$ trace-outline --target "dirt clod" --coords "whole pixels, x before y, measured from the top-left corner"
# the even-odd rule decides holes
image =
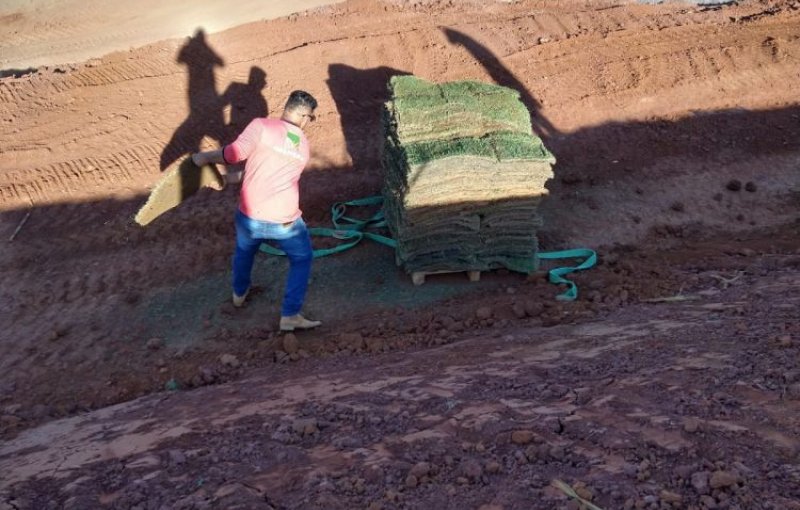
[[[288,333],[283,336],[282,345],[283,349],[287,354],[291,355],[297,353],[299,349],[299,341],[296,336],[292,333]]]
[[[713,489],[727,488],[735,485],[739,482],[739,477],[733,473],[726,471],[719,470],[712,473],[709,482],[709,486]]]
[[[493,314],[491,307],[486,306],[482,306],[477,309],[475,313],[477,319],[481,320],[485,320],[491,318]]]
[[[149,339],[146,343],[146,348],[153,351],[158,350],[164,347],[164,342],[162,338],[155,337]]]
[[[521,445],[525,445],[534,440],[535,434],[532,430],[517,430],[511,433],[511,440],[514,444]]]
[[[726,188],[731,191],[737,192],[741,190],[742,188],[742,182],[736,179],[732,179],[726,184]]]
[[[219,360],[221,364],[227,367],[233,368],[237,368],[240,364],[239,360],[236,355],[230,354],[224,354],[220,356]]]
[[[421,477],[428,476],[431,472],[431,465],[427,462],[419,462],[412,467],[408,475],[412,475],[418,478],[423,478]]]

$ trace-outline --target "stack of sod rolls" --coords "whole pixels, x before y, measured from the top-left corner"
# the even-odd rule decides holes
[[[468,271],[504,268],[528,273],[536,269],[538,248],[536,234],[542,223],[536,209],[547,192],[545,182],[552,177],[553,156],[532,132],[529,113],[514,90],[494,85],[470,81],[435,84],[410,76],[396,76],[389,81],[390,97],[384,108],[385,143],[383,152],[385,212],[389,227],[398,244],[397,261],[408,272]]]

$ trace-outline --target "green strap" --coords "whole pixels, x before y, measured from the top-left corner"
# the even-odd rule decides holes
[[[386,222],[382,207],[373,216],[365,220],[360,220],[346,216],[347,207],[374,206],[383,204],[383,197],[379,195],[348,201],[335,203],[331,209],[332,221],[334,229],[318,227],[308,228],[309,235],[335,238],[344,242],[332,248],[313,250],[313,257],[318,258],[342,252],[352,248],[364,239],[368,239],[392,248],[397,248],[397,242],[391,238],[365,230],[371,228],[382,228],[386,226]],[[549,270],[549,282],[556,284],[568,284],[568,290],[555,298],[562,301],[572,301],[576,299],[578,294],[577,286],[563,276],[576,271],[592,268],[597,263],[597,253],[589,249],[572,249],[563,251],[549,252],[541,252],[537,254],[538,259],[550,260],[569,259],[584,259],[578,266],[560,267]],[[285,252],[262,242],[260,250],[265,253],[272,255],[285,256]]]
[[[569,288],[563,293],[556,297],[557,300],[566,301],[572,301],[576,299],[578,294],[578,289],[574,282],[563,278],[564,275],[577,271],[588,269],[594,266],[597,261],[597,256],[596,252],[590,249],[573,249],[553,252],[541,252],[537,255],[539,259],[552,260],[580,258],[584,259],[579,265],[570,267],[560,267],[549,270],[549,282],[556,284],[566,284]]]
[[[378,228],[386,226],[386,223],[382,207],[370,218],[366,220],[359,220],[345,216],[347,206],[367,206],[378,205],[382,206],[384,200],[382,196],[378,195],[345,202],[336,203],[331,207],[332,221],[333,225],[338,229],[355,230],[362,230],[366,228]],[[348,224],[343,226],[341,222]]]
[[[318,258],[342,252],[350,249],[366,238],[392,248],[398,247],[396,241],[388,237],[370,232],[363,232],[367,228],[379,228],[384,227],[386,223],[382,209],[378,210],[373,216],[366,220],[358,220],[345,215],[348,206],[360,206],[383,205],[383,196],[374,196],[345,202],[335,203],[331,209],[332,219],[335,229],[319,227],[313,227],[308,229],[310,236],[330,237],[346,241],[332,248],[313,250],[313,257]],[[286,256],[284,251],[262,242],[260,249],[263,252],[271,255]]]

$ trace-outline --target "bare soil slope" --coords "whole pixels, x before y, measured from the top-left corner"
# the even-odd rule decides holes
[[[493,330],[540,345],[555,327],[573,341],[573,325],[610,320],[634,323],[654,319],[643,300],[691,296],[714,301],[713,290],[742,285],[740,319],[697,307],[698,333],[679,337],[691,358],[727,356],[745,377],[736,390],[773,391],[784,407],[794,375],[766,371],[796,364],[796,302],[785,297],[791,286],[770,287],[774,275],[797,278],[800,186],[800,5],[790,0],[748,1],[712,8],[670,3],[658,6],[565,0],[557,2],[347,2],[329,9],[151,45],[74,65],[0,79],[0,234],[16,238],[0,250],[0,431],[9,438],[42,422],[123,401],[167,387],[189,388],[235,379],[257,367],[281,367],[275,376],[296,377],[309,364],[275,364],[342,353],[358,377],[382,379],[371,367],[384,359],[348,355],[446,344],[455,365],[479,363],[486,356],[460,357],[460,340],[485,337]],[[394,267],[393,254],[382,246],[363,245],[344,255],[317,261],[307,311],[326,322],[322,330],[299,337],[299,345],[275,333],[285,261],[264,257],[258,260],[254,279],[261,286],[243,310],[231,309],[228,284],[236,190],[205,191],[143,230],[131,220],[164,168],[190,151],[227,142],[255,115],[279,114],[284,98],[295,88],[306,88],[321,100],[319,120],[309,129],[313,161],[302,182],[302,208],[310,224],[328,226],[330,204],[380,191],[381,106],[388,77],[409,72],[430,80],[480,79],[518,88],[532,115],[533,125],[558,160],[543,211],[546,227],[541,236],[543,250],[587,246],[600,250],[600,266],[576,277],[582,291],[577,303],[555,303],[553,289],[540,275],[486,274],[477,286],[459,275],[434,278],[418,289]],[[776,508],[788,508],[790,473],[776,466],[797,462],[767,449],[762,462],[786,490],[767,500],[766,487],[752,494]],[[624,380],[627,367],[588,364],[554,381],[595,388],[593,373]],[[655,368],[653,337],[609,357]],[[702,369],[691,383],[702,403],[715,399],[719,382]],[[675,401],[652,402],[676,381],[654,385],[641,400],[676,419]],[[741,323],[762,333],[735,342],[723,336],[713,348],[704,341]],[[705,433],[723,451],[740,443],[736,429]],[[639,431],[627,438],[638,462],[649,456],[646,436]],[[776,417],[773,425],[788,446],[798,439],[792,425]],[[758,361],[772,341],[782,345],[780,366]],[[623,493],[655,494],[645,478],[625,482]],[[480,349],[507,356],[507,344],[495,338]],[[23,463],[13,443],[0,462]],[[756,298],[764,312],[750,317],[747,305]],[[626,403],[639,402],[634,392],[622,394]],[[488,443],[490,435],[462,440]],[[601,502],[619,508],[610,495]],[[759,277],[763,289],[749,291]]]

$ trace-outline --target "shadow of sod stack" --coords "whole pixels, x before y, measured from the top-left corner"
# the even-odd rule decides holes
[[[537,270],[537,231],[543,224],[536,210],[546,192],[545,182],[552,177],[553,156],[532,132],[529,113],[513,89],[472,81],[435,84],[410,76],[395,76],[389,83],[390,98],[384,109],[385,144],[383,152],[385,212],[389,228],[397,243],[397,262],[408,272],[481,271],[504,267],[516,271],[528,273]]]

